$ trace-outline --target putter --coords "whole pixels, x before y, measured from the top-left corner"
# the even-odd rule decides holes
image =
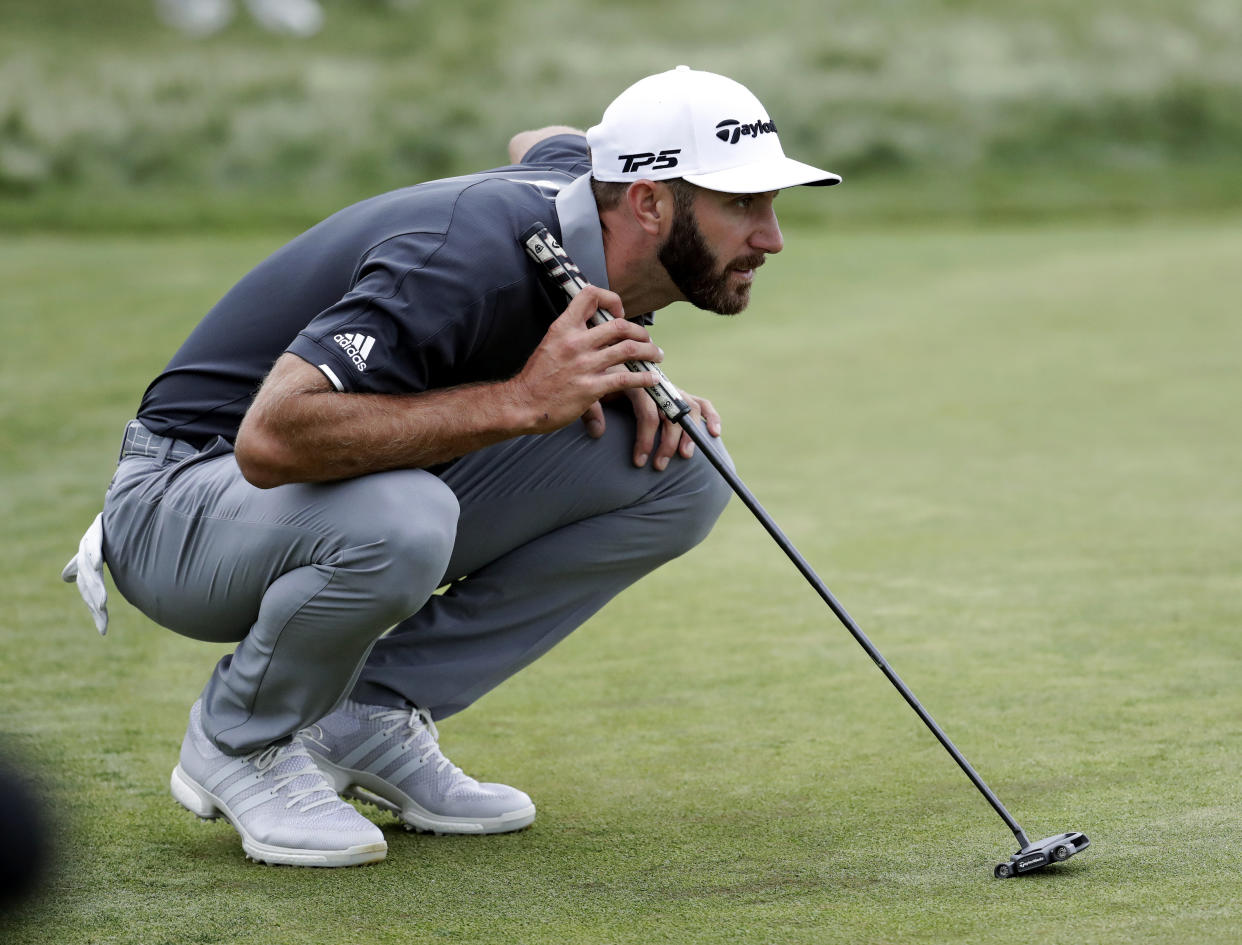
[[[1089,846],[1089,838],[1081,832],[1060,833],[1032,843],[1012,815],[914,695],[717,450],[693,419],[690,407],[656,364],[633,360],[625,365],[631,372],[652,372],[658,383],[645,389],[668,420],[678,423],[772,537],[823,600],[933,734],[1013,833],[1020,848],[993,869],[995,877],[1002,879],[1034,872],[1054,863],[1064,862]],[[520,238],[529,256],[540,265],[545,274],[572,299],[589,283],[545,225],[538,221],[526,229]],[[587,320],[592,327],[614,319],[611,313],[599,310]]]

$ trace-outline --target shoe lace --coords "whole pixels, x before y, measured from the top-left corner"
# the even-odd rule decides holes
[[[370,715],[372,721],[392,723],[384,734],[390,735],[404,725],[410,729],[410,733],[402,743],[402,748],[408,748],[416,743],[418,748],[422,753],[418,759],[423,766],[434,762],[436,772],[441,773],[448,767],[452,775],[470,779],[463,771],[444,756],[438,744],[438,730],[428,710],[415,707],[408,711],[401,709],[388,710]]]
[[[340,803],[340,799],[335,791],[327,782],[308,754],[296,744],[271,745],[250,756],[255,768],[261,772],[266,772],[282,761],[297,759],[305,762],[301,767],[274,777],[271,793],[276,796],[284,792],[287,799],[286,810],[300,804],[299,811],[306,812],[326,804]],[[309,777],[313,779],[308,786],[290,790],[292,783],[303,777]],[[320,794],[325,795],[317,799],[311,799]]]
[[[326,749],[325,738],[325,734],[322,728],[317,722],[300,730],[298,736],[300,740],[313,742],[321,748]]]

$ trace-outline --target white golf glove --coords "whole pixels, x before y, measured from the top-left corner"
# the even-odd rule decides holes
[[[78,553],[66,564],[61,576],[66,583],[76,583],[79,592],[90,611],[97,629],[101,635],[106,635],[108,622],[107,594],[103,576],[104,559],[102,547],[103,533],[101,513],[93,521],[80,541]]]

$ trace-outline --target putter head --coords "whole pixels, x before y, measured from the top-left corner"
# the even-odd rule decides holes
[[[1070,832],[1052,836],[1030,844],[1012,855],[1009,861],[1000,863],[995,867],[994,876],[1003,879],[1035,871],[1054,863],[1063,862],[1086,848],[1090,843],[1089,838],[1081,832]]]

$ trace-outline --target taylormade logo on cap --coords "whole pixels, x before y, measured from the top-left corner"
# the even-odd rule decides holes
[[[731,193],[760,193],[803,184],[836,184],[840,176],[785,157],[774,122],[752,92],[728,77],[681,67],[642,79],[620,94],[606,109],[600,123],[586,131],[592,154],[592,174],[597,180],[620,182],[682,178],[701,187]]]
[[[776,132],[775,122],[769,121],[757,121],[752,124],[744,125],[733,119],[727,119],[716,124],[716,136],[721,140],[735,145],[743,135],[752,136]]]

